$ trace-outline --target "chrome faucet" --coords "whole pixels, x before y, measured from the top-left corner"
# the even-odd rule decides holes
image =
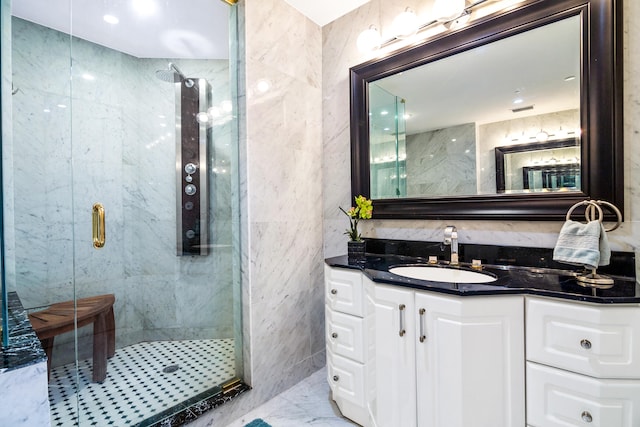
[[[457,230],[455,226],[450,226],[445,227],[444,234],[444,242],[442,242],[446,245],[450,245],[451,247],[450,265],[458,265],[458,239]]]

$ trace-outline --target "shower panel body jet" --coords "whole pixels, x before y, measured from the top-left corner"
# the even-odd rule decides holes
[[[197,119],[199,112],[206,112],[211,105],[211,89],[209,83],[204,79],[195,79],[185,78],[174,66],[180,79],[176,84],[176,193],[177,215],[177,255],[207,255],[209,251],[209,223],[208,148],[211,142],[211,128],[205,123],[200,123]]]

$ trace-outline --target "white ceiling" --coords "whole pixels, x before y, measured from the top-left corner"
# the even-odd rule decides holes
[[[323,26],[329,23],[353,10],[370,1],[371,0],[284,0],[289,4],[320,26]]]
[[[141,58],[173,58],[218,59],[228,58],[228,20],[229,6],[220,0],[82,0],[12,0],[12,14],[23,19],[64,32],[95,43]],[[119,17],[119,24],[108,24],[102,19],[106,13]],[[137,11],[135,5],[145,5],[152,6],[144,12]]]

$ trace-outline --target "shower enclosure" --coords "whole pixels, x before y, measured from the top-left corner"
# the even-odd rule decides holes
[[[371,115],[369,124],[371,177],[370,186],[372,198],[394,198],[407,196],[406,149],[406,119],[405,100],[387,91],[373,82],[369,87],[369,100]]]
[[[2,83],[12,85],[11,99],[2,98],[2,118],[12,115],[10,133],[3,128],[3,195],[5,291],[15,292],[31,314],[55,303],[114,293],[116,353],[108,362],[106,379],[101,383],[91,382],[91,325],[55,337],[49,383],[52,425],[152,425],[193,405],[227,391],[240,381],[242,373],[237,124],[235,57],[237,8],[219,0],[56,1],[55,11],[49,0],[3,0],[2,14],[12,13],[10,21],[3,17],[3,38],[10,40],[11,51],[2,50],[3,67],[9,60],[11,76]],[[91,208],[97,203],[104,207],[104,246],[92,245],[94,227]]]

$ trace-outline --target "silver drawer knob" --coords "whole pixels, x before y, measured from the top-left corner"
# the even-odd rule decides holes
[[[586,339],[584,339],[580,341],[580,344],[583,349],[591,349],[592,345],[590,341]]]
[[[334,382],[335,382],[339,381],[339,377],[338,375],[334,375],[333,378],[332,378]]]
[[[335,289],[331,289],[330,293],[334,295],[336,295],[338,291]]]
[[[591,414],[587,411],[583,411],[581,415],[581,417],[584,422],[591,423],[593,419]]]
[[[333,336],[331,337],[335,339],[338,338],[338,334],[334,332],[334,334],[333,332],[331,336]]]

